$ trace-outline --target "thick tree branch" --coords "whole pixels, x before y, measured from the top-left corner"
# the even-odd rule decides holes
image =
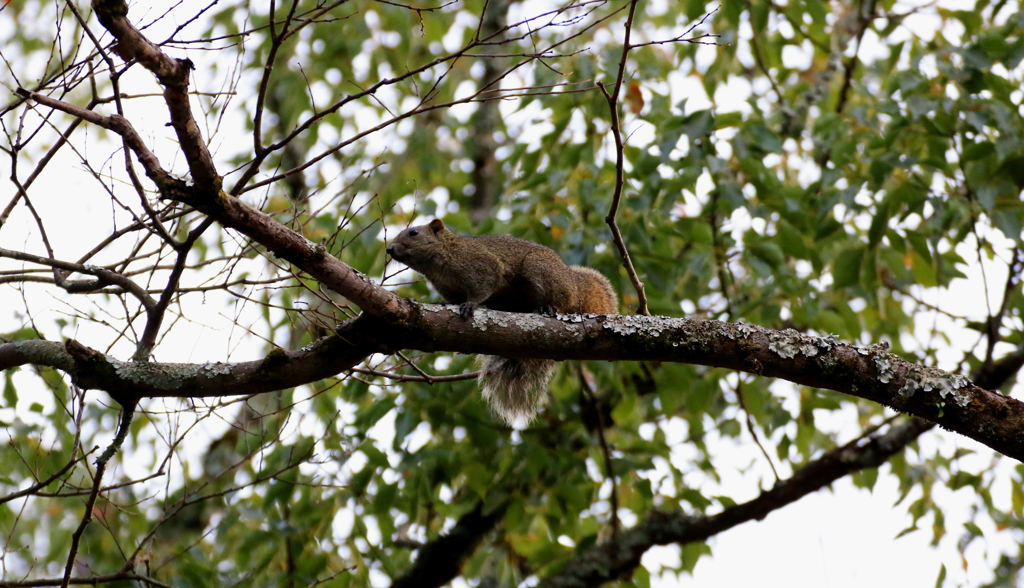
[[[461,566],[488,532],[494,528],[504,515],[506,505],[503,504],[486,512],[483,503],[479,503],[473,510],[462,516],[449,532],[420,548],[417,560],[408,572],[394,581],[391,588],[426,588],[443,586],[461,574]]]
[[[511,357],[592,360],[639,360],[689,363],[736,370],[857,396],[930,421],[978,441],[1014,459],[1024,460],[1024,403],[974,385],[966,377],[907,362],[880,346],[863,347],[789,330],[777,331],[749,325],[665,317],[564,315],[557,317],[478,310],[471,322],[462,320],[451,307],[404,302],[406,320],[382,320],[366,314],[342,324],[334,335],[298,351],[278,351],[261,360],[231,364],[137,364],[120,362],[70,341],[62,354],[58,344],[35,341],[0,344],[0,370],[27,363],[55,366],[72,374],[74,382],[82,387],[110,391],[124,390],[131,397],[208,397],[255,393],[286,388],[326,378],[353,366],[372,353],[393,353],[402,349],[493,354]]]
[[[643,554],[654,545],[681,544],[703,541],[742,523],[762,519],[769,514],[854,472],[882,464],[933,425],[917,418],[891,428],[884,434],[856,440],[825,454],[751,501],[729,508],[718,514],[707,516],[693,516],[678,512],[654,511],[631,529],[623,532],[617,540],[591,548],[570,559],[561,571],[543,580],[539,585],[544,588],[580,588],[596,586],[623,576],[637,567]]]
[[[260,360],[227,364],[218,362],[198,364],[124,362],[88,348],[71,339],[65,343],[36,340],[14,342],[0,345],[0,370],[27,364],[53,367],[69,373],[82,388],[107,391],[114,399],[123,404],[137,399],[163,397],[196,398],[254,394],[285,389],[331,377],[359,363],[373,353],[382,351],[376,338],[345,332],[350,337],[338,336],[323,339],[298,351],[275,351]]]

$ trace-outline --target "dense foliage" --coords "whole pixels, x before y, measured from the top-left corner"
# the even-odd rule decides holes
[[[884,342],[906,360],[974,377],[980,385],[1012,392],[1024,345],[1020,279],[1024,173],[1024,11],[1004,0],[957,8],[886,1],[686,2],[298,1],[281,5],[230,2],[132,5],[127,18],[167,54],[192,61],[191,106],[226,190],[406,298],[438,300],[427,284],[386,259],[383,243],[406,225],[438,216],[461,234],[508,233],[549,245],[569,262],[599,268],[621,292],[623,314],[635,312],[640,301],[605,219],[613,209],[652,315],[714,319],[826,335],[866,345]],[[561,364],[541,418],[522,430],[507,429],[482,403],[475,380],[455,377],[475,370],[473,356],[411,351],[372,357],[349,373],[261,396],[143,399],[88,511],[96,459],[118,431],[119,405],[44,364],[6,371],[0,417],[9,437],[0,459],[3,584],[68,575],[156,585],[443,585],[456,575],[475,585],[513,585],[532,577],[551,582],[580,573],[582,585],[649,585],[651,573],[636,560],[617,573],[584,575],[585,557],[648,531],[646,547],[678,540],[655,529],[662,513],[757,518],[736,506],[804,471],[808,492],[832,482],[824,466],[840,446],[853,450],[912,421],[862,399],[749,374],[681,363],[568,361]],[[71,338],[123,360],[196,363],[255,359],[309,346],[360,309],[254,241],[187,205],[163,198],[120,135],[14,93],[18,87],[95,112],[124,115],[171,173],[192,181],[160,87],[139,60],[126,65],[106,25],[85,6],[13,0],[1,12],[5,189],[0,204],[0,274],[4,343]],[[1023,545],[1024,467],[976,445],[942,442],[953,434],[922,426],[903,436],[886,465],[843,472],[868,489],[883,475],[898,479],[906,511],[935,535],[1006,536]],[[966,527],[948,529],[933,485],[970,489],[974,496]],[[1024,551],[1001,553],[995,540],[987,557],[1002,564],[979,580],[1016,586]],[[726,524],[684,544],[669,571],[691,571]],[[147,292],[166,316],[147,340],[154,314],[124,280]],[[721,485],[725,471],[751,471],[743,487]],[[970,274],[975,298],[968,304],[951,295]]]

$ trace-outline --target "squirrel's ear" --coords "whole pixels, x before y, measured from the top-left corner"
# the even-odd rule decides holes
[[[446,228],[445,227],[442,220],[436,218],[430,222],[428,226],[434,233],[438,233]]]

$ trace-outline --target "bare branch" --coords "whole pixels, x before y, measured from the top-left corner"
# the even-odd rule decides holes
[[[214,162],[192,113],[189,100],[188,87],[192,62],[186,59],[174,59],[166,55],[159,46],[145,38],[127,19],[128,5],[122,0],[95,0],[92,5],[99,22],[119,41],[114,48],[118,55],[126,61],[136,60],[144,67],[153,73],[164,87],[164,97],[171,119],[171,125],[178,136],[180,147],[186,158],[194,185],[200,188],[206,195],[213,194],[220,189],[221,181]]]
[[[643,283],[637,274],[616,221],[616,215],[622,196],[624,185],[624,146],[620,128],[618,98],[624,78],[630,44],[630,37],[636,6],[640,0],[631,0],[624,30],[623,48],[613,90],[609,93],[602,82],[597,82],[609,106],[611,122],[610,127],[615,144],[615,161],[616,179],[611,205],[605,219],[612,233],[614,243],[622,258],[624,266],[638,296],[637,314],[646,316],[650,315]]]
[[[66,588],[70,582],[81,538],[92,518],[96,500],[102,486],[102,479],[108,462],[120,448],[127,436],[129,428],[137,401],[132,401],[122,404],[122,415],[117,432],[113,440],[106,450],[97,459],[92,490],[86,502],[83,516],[77,529],[72,535],[71,542],[63,579],[60,586]]]
[[[142,164],[150,178],[160,185],[162,181],[170,179],[161,166],[157,157],[148,148],[128,120],[119,115],[104,116],[93,111],[83,108],[37,93],[18,88],[16,92],[24,98],[29,98],[38,103],[66,113],[111,131],[121,136]]]
[[[71,281],[64,278],[57,284],[70,293],[90,292],[98,290],[109,285],[117,285],[133,295],[147,310],[155,307],[157,303],[143,288],[124,276],[110,270],[96,266],[73,263],[0,248],[0,258],[9,258],[33,263],[66,271],[96,276],[98,280],[86,281]]]

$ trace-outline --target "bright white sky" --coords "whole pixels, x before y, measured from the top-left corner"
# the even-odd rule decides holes
[[[693,578],[666,576],[657,586],[686,585],[696,587],[783,585],[792,588],[891,586],[910,588],[934,586],[940,565],[946,564],[950,584],[977,584],[989,579],[995,561],[985,561],[973,544],[963,560],[957,547],[963,517],[974,498],[965,490],[955,495],[944,488],[933,488],[937,502],[961,506],[946,510],[949,533],[936,549],[931,548],[930,517],[921,522],[925,530],[892,539],[911,523],[902,506],[893,506],[898,496],[894,482],[885,476],[885,467],[874,493],[857,490],[846,479],[836,484],[832,492],[817,493],[771,515],[763,521],[743,525],[711,540],[714,556],[700,561]],[[59,256],[72,260],[87,232],[104,233],[109,222],[109,202],[103,194],[78,193],[78,186],[93,191],[94,186],[76,162],[68,159],[69,174],[47,177],[34,191],[39,194],[55,194],[51,206],[60,206],[66,215],[46,218]],[[211,303],[189,309],[193,326],[180,329],[157,353],[161,361],[201,361],[250,359],[259,355],[260,341],[246,341],[245,333],[232,326],[235,310]],[[970,302],[984,299],[982,274],[977,264],[965,269],[969,276],[944,293],[920,292],[928,300],[956,313],[983,316],[984,309]],[[753,498],[758,479],[769,479],[767,468],[752,444],[736,450],[723,443],[723,452],[734,452],[738,466],[754,464],[745,475],[724,470],[723,488],[741,488]],[[0,233],[0,247],[19,249],[27,242],[36,243],[32,228],[19,232],[18,227],[31,226],[21,210]],[[717,93],[713,104],[719,112],[750,109],[745,102],[750,88],[740,80]],[[68,311],[64,300],[30,295],[30,312],[45,329],[59,313]],[[673,92],[689,98],[688,109],[696,110],[713,106],[698,83],[681,76],[673,80]],[[978,464],[990,461],[991,451],[953,433],[933,432],[921,443],[976,448]],[[918,36],[929,37],[939,23],[933,8],[905,21]],[[676,546],[649,551],[643,562],[655,572],[660,562],[670,562],[679,555]],[[144,106],[133,102],[134,116],[163,122],[165,113],[156,101]],[[24,309],[23,299],[16,289],[0,287],[0,308]],[[984,277],[992,284],[1003,284],[1006,264],[989,262]],[[974,341],[973,336],[959,336],[960,328],[938,316],[938,329],[949,333],[952,341]],[[627,129],[630,140],[642,144],[651,131],[641,126]],[[861,57],[875,54],[879,49],[871,33],[867,34]],[[537,13],[536,7],[552,5],[548,1],[532,0],[521,6],[524,13]],[[87,326],[64,334],[90,343]],[[0,332],[20,325],[2,314]],[[9,176],[9,159],[0,159],[0,175]],[[968,242],[961,253],[965,259],[977,260]],[[165,165],[171,160],[172,144],[163,145]],[[786,59],[798,64],[805,56],[787,52]],[[385,421],[379,435],[385,438],[394,434]],[[997,500],[1004,499],[1009,488],[992,490]],[[22,403],[40,400],[22,391]],[[984,529],[993,540],[1010,540],[995,535],[993,529]],[[220,141],[231,140],[231,135],[222,127]],[[893,10],[904,13],[911,5],[903,3]],[[104,219],[94,225],[82,220],[90,217]],[[74,197],[68,198],[68,184],[75,184]],[[526,112],[519,115],[531,119],[542,113]],[[702,53],[710,57],[716,49],[707,46]],[[943,0],[940,4],[952,8],[955,0]],[[750,62],[750,56],[740,51],[740,59]],[[966,0],[955,7],[971,9]],[[959,357],[952,349],[946,360]],[[211,429],[205,435],[216,436],[220,431]],[[739,33],[749,39],[749,27]],[[131,352],[114,352],[124,358]],[[27,388],[28,378],[18,378]],[[992,287],[993,297],[1002,289]],[[144,76],[140,82],[153,86]],[[6,261],[0,267],[12,268]]]

